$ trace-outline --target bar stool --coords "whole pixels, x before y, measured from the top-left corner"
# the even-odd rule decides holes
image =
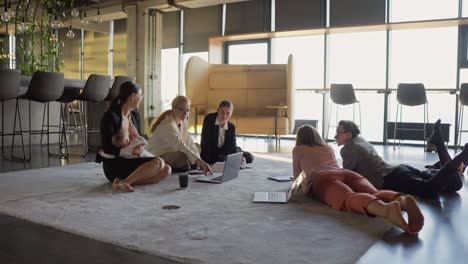
[[[458,126],[458,136],[457,141],[455,145],[455,150],[459,149],[461,145],[461,134],[464,133],[468,132],[468,130],[463,130],[463,121],[464,107],[468,105],[468,83],[462,83],[460,89],[459,102],[460,104],[459,109],[458,122],[457,120]]]
[[[136,80],[136,78],[135,77],[127,76],[116,76],[114,80],[113,84],[106,98],[104,99],[108,102],[109,102],[115,99],[118,95],[120,91],[120,86],[124,83],[128,81],[132,82],[133,84]]]
[[[20,119],[19,102],[20,99],[28,100],[29,104],[29,132],[29,156],[23,160],[29,161],[31,157],[32,144],[31,139],[32,134],[39,134],[47,133],[47,147],[49,154],[50,152],[49,146],[50,136],[49,126],[47,126],[47,130],[44,130],[42,126],[40,130],[32,130],[31,123],[31,101],[45,103],[47,107],[47,124],[50,124],[49,115],[50,112],[49,103],[55,101],[63,94],[64,86],[64,77],[63,73],[55,73],[36,71],[33,75],[29,84],[27,92],[24,95],[17,97],[16,101],[15,122],[13,129],[12,150],[13,152],[14,137],[17,132],[16,129],[16,111]],[[20,123],[20,130],[18,133],[24,134]]]
[[[335,103],[336,107],[336,120],[335,124],[338,123],[338,113],[339,105],[348,105],[353,104],[353,121],[355,121],[356,111],[355,107],[356,103],[359,105],[359,126],[361,126],[361,106],[355,95],[354,89],[352,84],[331,84],[330,89],[330,97],[332,102],[330,106],[328,125],[327,132],[327,136],[329,135],[329,131],[330,127],[336,127],[336,125],[331,125],[331,120],[332,108]]]
[[[82,121],[81,128],[83,129],[82,133],[84,133],[84,140],[83,144],[84,148],[84,154],[70,154],[68,150],[68,143],[69,142],[65,141],[66,153],[65,154],[66,156],[73,155],[86,156],[88,152],[88,132],[99,132],[99,129],[88,129],[88,125],[87,112],[86,102],[98,103],[104,101],[109,94],[111,86],[111,79],[110,75],[105,75],[91,74],[88,78],[82,92],[77,96],[66,99],[71,101],[78,100],[80,103],[80,121]],[[65,140],[66,140],[66,135],[65,136]]]
[[[0,98],[2,115],[1,128],[1,140],[2,148],[1,146],[2,153],[2,157],[6,158],[4,151],[4,136],[10,136],[14,133],[5,133],[4,128],[4,116],[5,111],[4,106],[4,102],[9,100],[16,99],[20,93],[20,74],[21,74],[19,70],[5,69],[0,69],[0,82],[2,86],[0,90]],[[24,159],[26,158],[25,153],[23,137],[21,133],[21,139]],[[15,118],[16,116],[16,111],[19,110],[16,106],[15,108]],[[21,126],[21,118],[19,121]]]
[[[397,104],[395,124],[394,131],[394,150],[396,146],[396,140],[397,130],[416,131],[422,131],[423,135],[424,142],[424,146],[426,146],[426,125],[428,122],[428,105],[425,88],[422,83],[399,83],[397,90]],[[423,129],[411,128],[398,128],[396,124],[401,123],[402,115],[403,105],[412,107],[417,106],[424,105],[424,124]],[[399,111],[400,113],[400,118],[398,121]],[[401,138],[399,141],[399,145],[401,145]]]
[[[60,113],[59,130],[59,154],[51,153],[52,156],[56,156],[68,159],[69,155],[68,146],[67,133],[70,126],[69,122],[70,120],[70,110],[72,113],[72,117],[74,121],[74,126],[76,131],[83,130],[82,125],[81,115],[79,115],[80,120],[79,125],[75,116],[75,111],[73,107],[70,108],[71,103],[80,95],[82,89],[65,89],[62,95],[59,99],[55,100],[61,104],[59,109]],[[82,133],[82,137],[83,145],[85,144],[85,137],[83,132]],[[42,141],[42,134],[41,136],[41,143]],[[43,127],[44,125],[44,119],[43,121]],[[65,120],[65,115],[67,117]],[[65,148],[65,152],[63,151]],[[78,109],[78,115],[79,111]]]

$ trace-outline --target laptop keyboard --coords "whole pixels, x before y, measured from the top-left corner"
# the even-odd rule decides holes
[[[211,179],[213,181],[221,181],[222,177],[222,175]]]
[[[271,201],[277,201],[282,199],[282,193],[278,192],[268,192],[268,200]]]

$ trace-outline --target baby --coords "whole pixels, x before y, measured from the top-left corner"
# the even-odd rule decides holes
[[[121,129],[120,131],[115,134],[112,138],[112,142],[115,146],[120,148],[120,157],[128,158],[151,157],[156,157],[151,153],[143,148],[148,143],[145,139],[137,133],[131,133],[131,134],[127,131]],[[134,155],[133,152],[138,151],[141,149],[141,155]]]

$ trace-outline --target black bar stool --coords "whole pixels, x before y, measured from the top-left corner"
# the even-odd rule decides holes
[[[355,95],[354,89],[352,84],[331,84],[330,91],[330,97],[332,102],[330,105],[329,115],[328,119],[327,136],[328,138],[330,127],[336,127],[336,124],[339,122],[338,117],[339,110],[339,105],[348,105],[353,104],[353,121],[355,121],[356,110],[355,107],[356,103],[359,104],[359,127],[362,124],[361,119],[361,106]],[[336,107],[336,117],[335,124],[331,125],[332,108],[335,103]]]
[[[99,132],[99,129],[88,129],[87,113],[86,102],[91,102],[96,103],[104,101],[109,94],[111,86],[111,77],[108,75],[91,74],[88,78],[84,87],[79,95],[73,94],[68,94],[63,96],[58,100],[63,103],[70,102],[77,100],[80,102],[79,118],[81,123],[79,126],[83,136],[83,144],[84,152],[81,154],[76,154],[70,153],[68,147],[69,147],[66,135],[67,127],[64,122],[64,114],[61,115],[62,132],[64,141],[60,141],[65,149],[64,157],[73,156],[86,156],[88,152],[88,138],[87,134],[90,132]],[[64,108],[61,106],[61,112],[64,113]]]
[[[135,77],[127,76],[116,76],[114,80],[113,84],[109,92],[109,93],[105,99],[108,103],[109,102],[115,99],[118,95],[120,91],[120,86],[124,83],[128,81],[129,81],[133,83],[137,80],[136,79]]]
[[[20,94],[20,74],[21,74],[19,70],[7,69],[0,69],[0,81],[1,85],[0,94],[1,110],[2,112],[1,131],[2,157],[6,158],[4,151],[4,136],[11,136],[15,133],[5,133],[4,128],[5,111],[4,106],[4,102],[9,100],[16,99]],[[26,159],[23,135],[21,134],[21,138],[23,153],[23,159]],[[15,105],[15,124],[16,122],[16,112],[20,110]],[[21,120],[19,117],[20,127],[21,125]]]
[[[31,119],[31,101],[45,103],[47,107],[47,124],[50,124],[50,112],[49,103],[55,101],[63,94],[64,86],[64,77],[63,73],[56,73],[36,71],[33,75],[29,84],[27,92],[23,95],[18,97],[16,100],[16,106],[18,110],[18,115],[20,118],[19,105],[19,100],[21,99],[28,100],[29,110],[29,132],[28,130],[29,138],[29,156],[23,159],[27,161],[31,160],[32,140],[31,134],[40,134],[47,133],[47,147],[49,155],[50,153],[50,135],[49,126],[47,126],[47,131],[42,128],[38,130],[32,130]],[[16,134],[16,121],[13,128],[14,134]],[[19,133],[23,133],[21,126]],[[13,134],[12,147],[13,147],[14,138]],[[16,120],[16,113],[15,118]]]
[[[394,150],[396,146],[397,131],[421,131],[423,134],[424,146],[426,146],[426,125],[428,122],[428,103],[426,95],[425,86],[421,83],[399,83],[397,89],[397,103],[395,124],[394,131]],[[413,128],[398,128],[397,124],[402,122],[403,105],[412,107],[417,106],[424,105],[424,112],[423,123],[424,121],[423,129]],[[400,135],[399,145],[401,145],[401,137]],[[398,121],[398,115],[401,118]]]

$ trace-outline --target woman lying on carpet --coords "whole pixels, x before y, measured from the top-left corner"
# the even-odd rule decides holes
[[[187,120],[190,112],[190,99],[184,96],[176,96],[171,103],[172,108],[164,112],[154,121],[150,127],[151,136],[148,141],[147,150],[156,156],[159,156],[175,170],[184,171],[190,170],[194,163],[207,175],[212,173],[210,166],[200,158],[199,150],[188,131],[188,124]]]
[[[306,176],[302,184],[303,192],[309,195],[314,195],[323,202],[340,211],[351,212],[383,217],[393,224],[410,234],[416,234],[422,229],[424,222],[424,218],[414,198],[408,195],[403,195],[393,191],[381,190],[377,190],[367,179],[360,175],[349,170],[339,168],[332,148],[326,144],[319,134],[316,129],[308,125],[300,127],[297,133],[296,145],[293,151],[293,165],[294,177],[298,177],[303,170]],[[402,215],[402,209],[408,213],[408,222],[406,222]]]
[[[249,163],[253,163],[253,155],[237,146],[236,139],[235,125],[231,122],[229,120],[234,110],[234,106],[232,102],[228,100],[223,100],[219,105],[217,112],[211,113],[204,118],[201,139],[201,158],[208,163],[223,162],[225,161],[227,155],[243,151],[243,162]]]
[[[113,188],[125,191],[134,191],[132,185],[139,185],[157,183],[166,177],[171,174],[171,169],[161,158],[147,157],[126,158],[119,156],[121,148],[113,144],[112,138],[122,130],[128,131],[129,134],[136,131],[141,134],[139,112],[133,111],[138,109],[142,98],[141,89],[137,84],[130,82],[126,82],[121,85],[118,97],[112,101],[108,109],[104,114],[101,120],[101,139],[102,145],[96,156],[96,162],[102,162],[104,173],[108,180],[113,183]],[[143,147],[133,149],[133,155],[140,156],[143,152]]]

